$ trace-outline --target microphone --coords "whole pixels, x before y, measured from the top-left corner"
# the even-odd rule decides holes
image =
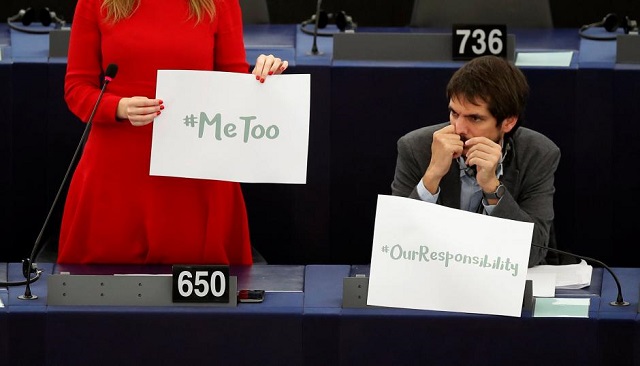
[[[598,260],[592,258],[579,255],[557,249],[544,246],[532,243],[531,245],[536,247],[549,250],[553,252],[565,255],[572,256],[579,259],[583,259],[588,262],[593,262],[598,264],[607,270],[612,276],[616,284],[617,288],[617,297],[616,301],[609,302],[611,306],[627,306],[631,304],[623,299],[620,281],[614,273],[609,266]]]
[[[87,122],[82,136],[74,154],[64,177],[55,197],[41,229],[37,237],[29,257],[23,261],[23,266],[22,270],[26,280],[25,294],[17,296],[20,300],[33,300],[39,297],[31,293],[30,284],[40,278],[42,271],[36,268],[38,267],[33,265],[36,256],[39,251],[40,243],[47,226],[63,190],[79,157],[91,127],[94,116],[107,86],[117,74],[118,68],[116,64],[109,64],[105,72],[104,77],[103,85],[100,91],[99,95]],[[36,273],[36,275],[32,278],[30,273]]]
[[[324,54],[318,50],[317,43],[318,32],[319,24],[320,12],[322,0],[318,0],[317,2],[317,6],[316,13],[314,17],[315,18],[313,34],[313,43],[311,51],[307,54],[312,55],[319,55]]]

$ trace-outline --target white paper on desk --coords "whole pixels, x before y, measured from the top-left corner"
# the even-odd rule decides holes
[[[532,280],[532,295],[535,297],[555,297],[556,274],[553,272],[533,272],[528,270],[526,280]]]
[[[402,197],[379,195],[376,213],[367,304],[379,306],[500,315],[520,317],[530,248],[533,231],[533,224],[483,215]]]
[[[533,267],[528,270],[528,274],[537,273],[551,273],[555,274],[555,287],[562,289],[579,289],[590,286],[590,282],[591,280],[593,267],[582,260],[579,264],[561,265],[541,265]]]
[[[259,83],[252,74],[208,71],[160,70],[157,76],[156,97],[163,100],[166,109],[154,120],[150,175],[182,177],[254,183],[306,183],[310,106],[310,74],[287,74],[270,76],[264,83]]]
[[[554,52],[518,52],[516,57],[515,66],[535,66],[558,67],[570,67],[573,55],[573,51],[558,51]]]

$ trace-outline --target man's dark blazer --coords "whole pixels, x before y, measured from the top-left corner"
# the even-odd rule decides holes
[[[540,133],[524,127],[518,127],[511,137],[508,150],[503,163],[503,175],[499,178],[508,190],[492,212],[491,216],[534,223],[532,243],[545,246],[549,245],[550,233],[554,217],[553,198],[555,192],[554,177],[561,156],[559,147],[548,138]],[[445,123],[424,127],[410,132],[400,138],[397,143],[398,154],[394,179],[391,185],[392,195],[401,196],[419,199],[416,187],[423,177],[431,158],[431,147],[433,139],[433,133],[450,123]],[[449,171],[440,181],[440,192],[437,204],[460,209],[460,193],[461,189],[460,168],[454,159]],[[529,267],[545,263],[546,250],[532,246],[529,259]]]

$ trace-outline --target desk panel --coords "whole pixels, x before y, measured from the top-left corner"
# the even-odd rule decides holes
[[[45,365],[46,334],[45,336],[47,308],[46,303],[47,294],[46,287],[46,281],[42,277],[30,286],[32,292],[37,298],[30,300],[22,300],[17,297],[25,294],[25,286],[17,286],[9,287],[6,306],[8,314],[7,328],[8,340],[8,359],[10,365]],[[7,281],[16,282],[24,280],[21,263],[8,263]],[[53,270],[53,265],[40,263],[37,266],[42,269],[45,276]]]
[[[599,346],[602,350],[602,364],[611,364],[612,360],[619,360],[621,364],[636,365],[640,364],[640,317],[638,313],[638,303],[640,292],[640,268],[611,268],[619,280],[624,300],[629,302],[630,306],[611,306],[610,302],[615,301],[617,297],[617,288],[613,276],[608,273],[603,273],[603,289],[600,301],[598,328],[598,340]]]
[[[383,310],[363,312],[354,310],[343,311],[340,336],[341,364],[350,365],[390,364],[397,365],[427,364],[468,365],[529,365],[552,364],[583,365],[600,364],[594,360],[599,359],[596,338],[597,325],[595,320],[564,318],[506,318],[455,314],[451,315],[432,312],[418,312]]]
[[[12,165],[14,161],[12,154],[12,118],[13,90],[11,81],[12,69],[12,65],[6,62],[0,62],[0,163],[0,201],[4,203],[0,209],[0,235],[5,240],[1,247],[2,251],[13,252],[13,242],[11,226],[8,224],[12,215],[12,206],[8,204],[11,200],[12,172]]]
[[[576,235],[585,227],[583,221],[591,217],[587,211],[574,210],[576,200],[586,194],[580,187],[578,183],[581,172],[576,170],[574,162],[580,155],[577,149],[576,134],[578,127],[576,123],[576,109],[566,107],[576,105],[576,83],[578,72],[576,64],[568,68],[556,68],[522,67],[524,73],[528,79],[531,91],[529,100],[525,113],[525,121],[524,125],[544,134],[557,144],[561,152],[561,159],[555,175],[555,185],[556,191],[554,197],[555,223],[556,239],[558,248],[580,254],[584,253],[584,246],[598,246],[597,242],[587,236],[578,248],[574,247]]]
[[[350,275],[350,265],[308,265],[305,269],[305,294],[304,309],[303,338],[305,353],[304,365],[316,365],[320,366],[331,365],[339,365],[340,353],[339,335],[342,298],[342,280]]]
[[[93,307],[87,308],[63,308],[49,307],[46,322],[46,360],[51,364],[76,365],[147,365],[154,364],[177,365],[217,364],[234,365],[302,365],[302,341],[299,336],[302,325],[301,302],[302,294],[269,295],[263,304],[241,304],[234,309],[154,308],[137,309],[128,307],[116,308]],[[269,307],[269,297],[277,296],[297,297],[290,307]],[[253,311],[256,307],[260,307],[260,311]]]
[[[640,145],[636,142],[640,141],[640,92],[640,65],[618,65],[614,71],[613,86],[613,110],[610,128],[612,132],[610,145],[611,151],[612,190],[619,193],[612,196],[614,208],[612,218],[614,224],[613,235],[611,241],[612,245],[608,246],[610,257],[615,257],[615,266],[640,267],[640,261],[632,256],[623,256],[619,259],[620,253],[629,253],[629,239],[637,237],[638,220],[627,213],[638,208],[640,202],[640,195],[638,195],[640,172],[632,168],[635,162],[640,158]]]
[[[612,266],[638,266],[640,262],[635,257],[622,254],[627,251],[627,238],[634,236],[635,221],[624,213],[636,206],[638,173],[633,169],[629,169],[631,161],[640,155],[637,145],[632,142],[640,136],[640,129],[635,121],[640,109],[637,100],[640,77],[640,65],[615,64],[616,41],[606,41],[580,40],[580,66],[576,88],[576,113],[575,126],[576,155],[572,161],[575,169],[575,214],[582,213],[571,246],[574,252],[594,257]],[[617,192],[607,200],[594,201],[594,192]]]
[[[20,259],[28,256],[45,219],[49,204],[47,200],[45,188],[48,181],[46,164],[47,154],[46,150],[49,88],[47,87],[48,73],[46,58],[39,62],[35,62],[31,57],[24,62],[14,59],[11,78],[13,97],[12,107],[11,146],[13,159],[12,172],[11,198],[10,202],[12,213],[9,225],[14,234],[14,240],[12,253]]]

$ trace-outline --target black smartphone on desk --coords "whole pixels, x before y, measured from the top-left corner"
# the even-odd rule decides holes
[[[259,303],[263,302],[265,294],[265,290],[250,290],[244,289],[238,291],[238,302],[243,303]]]

